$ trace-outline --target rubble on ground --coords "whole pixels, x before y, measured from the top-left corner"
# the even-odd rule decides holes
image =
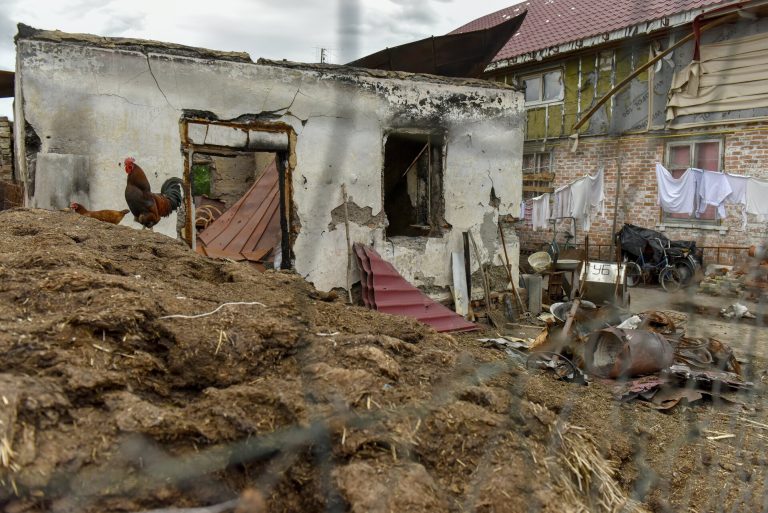
[[[699,284],[699,291],[709,295],[728,297],[750,297],[758,299],[768,294],[768,261],[751,253],[749,259],[732,266],[712,264],[706,267],[704,279]]]
[[[745,289],[745,273],[730,266],[718,266],[711,269],[708,269],[703,280],[699,284],[699,291],[706,294],[717,296],[736,297],[742,295]]]
[[[711,418],[698,408],[661,415],[652,409],[615,403],[611,389],[596,383],[580,388],[528,369],[506,353],[476,341],[477,335],[442,335],[415,321],[348,306],[335,296],[320,294],[294,273],[257,272],[244,263],[211,260],[162,235],[108,224],[67,213],[32,210],[0,212],[0,350],[4,355],[0,370],[0,508],[20,512],[125,512],[226,503],[238,498],[253,511],[287,512],[342,511],[388,512],[531,511],[664,511],[665,504],[703,510],[761,500],[766,467],[743,460],[741,451],[760,439],[746,439],[741,447],[718,441],[717,460],[730,466],[748,464],[752,483],[729,474],[722,477],[733,485],[717,496],[711,495],[709,468],[696,463],[713,457],[712,441],[689,435],[696,425],[727,432],[730,419]],[[765,415],[747,408],[739,413],[765,425]],[[670,453],[669,443],[685,442]]]

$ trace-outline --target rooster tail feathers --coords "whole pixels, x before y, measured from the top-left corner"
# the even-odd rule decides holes
[[[171,204],[171,211],[175,211],[182,203],[183,196],[182,195],[182,189],[183,181],[177,177],[173,177],[166,180],[161,187],[160,193],[167,198]]]

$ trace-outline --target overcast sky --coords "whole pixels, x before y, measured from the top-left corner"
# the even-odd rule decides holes
[[[0,69],[13,70],[15,66],[13,37],[19,21],[37,28],[90,33],[100,35],[152,39],[220,50],[247,51],[254,61],[260,57],[308,62],[319,62],[319,48],[328,48],[330,62],[343,63],[384,48],[435,35],[442,35],[476,18],[520,1],[514,0],[213,0],[206,1],[188,0],[0,0]],[[0,99],[0,116],[11,116],[11,99]]]

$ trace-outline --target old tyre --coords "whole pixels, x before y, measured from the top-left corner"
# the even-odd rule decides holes
[[[683,285],[683,278],[678,270],[674,267],[669,266],[662,270],[659,275],[659,281],[663,289],[667,292],[677,292]]]

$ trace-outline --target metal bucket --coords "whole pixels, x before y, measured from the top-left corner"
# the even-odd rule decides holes
[[[613,328],[608,328],[592,333],[587,342],[584,349],[584,364],[589,373],[600,377],[616,379],[621,378],[626,378],[656,373],[670,366],[673,362],[673,349],[663,336],[649,331]]]

